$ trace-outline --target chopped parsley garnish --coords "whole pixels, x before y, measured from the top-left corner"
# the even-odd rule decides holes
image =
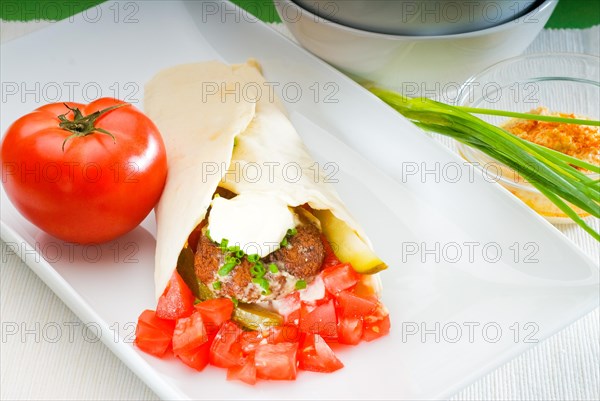
[[[274,274],[279,272],[279,270],[276,264],[272,263],[269,265],[269,269],[271,273],[275,273]]]
[[[220,281],[216,281],[212,283],[214,284],[212,285],[215,290],[220,290],[222,287],[222,283]]]

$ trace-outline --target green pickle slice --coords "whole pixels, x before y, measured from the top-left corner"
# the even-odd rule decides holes
[[[271,327],[283,324],[283,317],[276,313],[254,304],[239,303],[237,307],[235,308],[231,319],[247,330],[265,330]]]
[[[197,298],[201,300],[201,301],[205,301],[210,299],[214,299],[215,297],[214,293],[210,290],[208,286],[202,282],[198,280],[196,280],[198,287],[198,293]]]
[[[195,273],[194,264],[194,254],[191,249],[186,246],[181,251],[178,258],[177,265],[177,272],[181,277],[188,287],[197,298],[200,298],[199,289],[199,284]]]

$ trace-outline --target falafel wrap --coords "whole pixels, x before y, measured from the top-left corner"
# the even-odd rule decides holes
[[[358,273],[373,274],[387,267],[376,255],[366,235],[350,214],[333,188],[325,182],[325,174],[315,174],[315,164],[278,100],[267,94],[268,87],[257,63],[253,61],[238,65],[227,65],[216,61],[177,66],[161,71],[146,84],[144,107],[163,135],[166,146],[169,168],[165,189],[156,208],[157,234],[155,281],[157,298],[162,294],[185,251],[199,285],[218,297],[228,297],[247,303],[275,301],[310,284],[323,268],[331,246],[340,261],[351,264]],[[294,171],[290,178],[290,165]]]

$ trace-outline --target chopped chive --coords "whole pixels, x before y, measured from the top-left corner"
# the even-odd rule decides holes
[[[235,265],[239,265],[241,262],[241,260],[237,258],[236,257],[231,255],[227,255],[225,258],[225,263],[234,263]]]
[[[292,228],[287,230],[287,234],[286,235],[290,237],[293,236],[295,236],[297,234],[297,230],[296,228]]]
[[[228,243],[229,242],[228,239],[224,238],[221,241],[220,245],[222,252],[226,252],[227,251]]]
[[[210,241],[214,242],[211,237],[210,235],[210,231],[208,228],[205,233],[205,235]]]
[[[479,150],[516,171],[577,224],[599,242],[600,232],[597,232],[581,218],[573,208],[575,206],[595,217],[600,217],[600,186],[590,186],[594,180],[572,166],[576,166],[595,172],[600,171],[599,167],[517,137],[500,127],[492,125],[469,113],[493,114],[538,120],[549,120],[545,116],[526,114],[517,115],[511,112],[485,110],[452,106],[425,98],[409,98],[395,92],[371,86],[370,91],[422,129],[451,137],[466,145]],[[600,122],[571,120],[559,122],[586,124],[599,126]],[[560,120],[552,116],[555,121]]]
[[[243,258],[244,254],[243,250],[239,249],[235,252],[235,254],[236,258],[240,259]]]
[[[465,106],[453,106],[457,109],[473,114],[479,114],[499,116],[509,117],[537,121],[553,122],[558,123],[583,125],[600,126],[600,121],[556,116],[550,116],[538,114],[513,112],[508,111],[469,107]]]
[[[240,250],[239,246],[235,245],[227,248],[228,252],[233,253],[235,253]]]
[[[262,278],[265,274],[265,270],[263,265],[261,264],[263,263],[258,262],[251,267],[250,272],[251,270],[251,275],[256,278]]]
[[[282,247],[287,247],[288,243],[287,237],[284,237],[281,242],[280,245]]]
[[[194,305],[196,305],[202,302],[202,300],[196,298],[194,302]]]
[[[307,287],[307,284],[305,280],[298,280],[295,285],[295,288],[299,290],[304,289]]]
[[[213,282],[213,285],[212,285],[215,290],[220,290],[222,287],[222,283],[219,281]]]
[[[276,264],[272,263],[269,266],[269,271],[270,269],[271,273],[278,273],[279,271],[279,270]]]
[[[258,254],[253,254],[251,255],[247,255],[247,260],[252,263],[256,263],[260,258]]]
[[[270,291],[269,284],[269,283],[266,279],[262,278],[255,278],[251,281],[256,284],[257,284],[265,291]]]
[[[237,307],[238,307],[239,302],[237,298],[233,297],[232,296],[231,300],[236,308]]]
[[[236,266],[235,262],[227,262],[229,263],[225,263],[218,271],[218,274],[221,276],[225,276],[229,274],[235,267]]]

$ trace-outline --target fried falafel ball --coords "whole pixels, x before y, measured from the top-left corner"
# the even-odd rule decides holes
[[[223,277],[218,274],[218,270],[225,262],[225,258],[219,245],[210,240],[206,235],[202,235],[199,239],[195,256],[195,272],[199,280],[213,290],[217,296],[234,297],[240,301],[249,303],[264,300],[271,300],[286,296],[295,290],[295,285],[298,280],[310,281],[320,272],[325,255],[325,250],[321,238],[321,234],[315,226],[308,224],[297,227],[297,234],[289,238],[287,246],[281,248],[261,260],[265,268],[265,274],[263,278],[268,281],[270,293],[265,294],[264,289],[252,281],[253,277],[251,271],[253,264],[244,257],[239,264],[227,275]],[[279,271],[274,273],[267,267],[272,263],[276,264]],[[214,282],[220,282],[220,286],[213,287]]]
[[[297,234],[290,238],[287,246],[281,248],[267,256],[268,263],[275,263],[279,268],[284,270],[291,275],[300,279],[311,279],[319,273],[321,269],[325,255],[325,250],[321,238],[321,234],[317,228],[310,224],[297,227]]]

